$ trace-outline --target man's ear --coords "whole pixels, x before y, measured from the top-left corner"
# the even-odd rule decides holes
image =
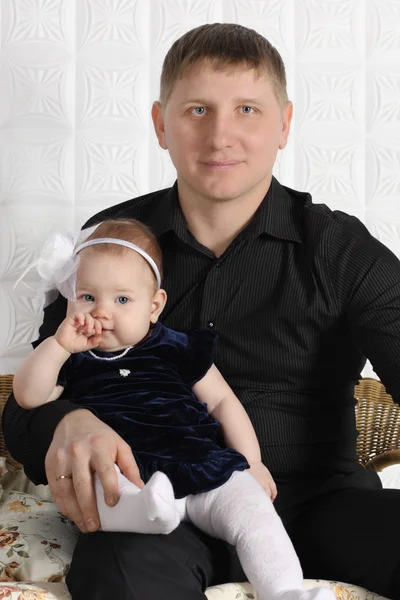
[[[290,131],[290,127],[293,114],[293,106],[292,102],[288,101],[286,105],[282,111],[282,130],[280,138],[279,149],[283,149],[286,145]]]
[[[163,109],[161,103],[157,101],[153,103],[151,114],[152,114],[153,125],[159,144],[161,148],[166,150],[168,147],[166,141],[165,130],[165,126],[163,114]]]
[[[152,307],[150,319],[151,323],[156,323],[161,313],[164,308],[166,303],[167,297],[166,291],[163,289],[158,289],[153,297],[152,303]]]

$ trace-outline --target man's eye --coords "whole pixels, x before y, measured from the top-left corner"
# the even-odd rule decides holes
[[[124,296],[120,296],[119,298],[118,296],[118,302],[121,304],[125,304],[129,302],[129,298],[128,298]]]
[[[84,296],[83,294],[83,298],[86,302],[90,302],[94,301],[94,297],[93,296],[89,294],[85,294]]]
[[[254,109],[252,107],[245,105],[247,106],[242,106],[241,108],[243,113],[246,114],[251,114],[251,113]]]
[[[200,116],[204,114],[205,114],[205,108],[200,106],[192,108],[192,112],[196,115],[198,115]]]

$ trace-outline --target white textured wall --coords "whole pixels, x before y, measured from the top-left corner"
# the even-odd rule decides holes
[[[290,144],[281,156],[274,173],[287,185],[311,192],[316,200],[360,217],[377,237],[400,255],[400,0],[0,0],[0,372],[14,372],[36,334],[42,317],[34,305],[35,292],[20,284],[14,292],[13,285],[51,229],[71,229],[80,226],[86,218],[104,207],[170,184],[175,176],[167,155],[158,149],[150,122],[150,104],[158,96],[158,82],[162,60],[171,43],[188,29],[210,21],[237,22],[254,28],[267,36],[283,55],[287,68],[290,97],[295,103],[295,118]]]

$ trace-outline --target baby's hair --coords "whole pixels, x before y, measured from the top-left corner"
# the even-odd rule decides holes
[[[111,219],[103,221],[87,239],[87,241],[99,238],[112,238],[121,239],[137,245],[148,254],[149,254],[156,264],[162,278],[162,253],[156,238],[149,227],[139,221],[132,219]],[[91,251],[114,256],[120,256],[133,251],[125,246],[107,243],[108,244],[97,244],[89,247]]]

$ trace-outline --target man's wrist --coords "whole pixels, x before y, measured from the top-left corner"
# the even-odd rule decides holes
[[[24,469],[28,477],[36,484],[47,482],[45,471],[45,458],[57,427],[66,415],[82,408],[65,399],[60,399],[55,402],[50,402],[30,411],[29,432],[29,439],[28,444],[29,452],[27,452],[23,460]]]
[[[76,419],[82,419],[82,415],[85,413],[95,416],[93,412],[89,409],[82,407],[77,406],[75,410],[67,412],[60,420],[56,426],[54,431],[53,438],[59,430],[64,427],[68,427],[70,422],[74,421]]]

